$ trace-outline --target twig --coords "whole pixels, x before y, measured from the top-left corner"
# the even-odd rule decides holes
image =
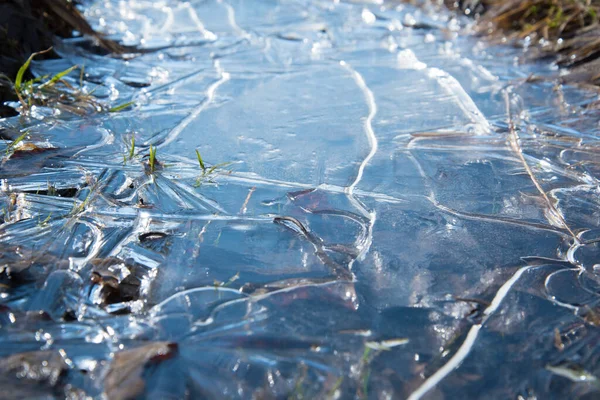
[[[517,156],[519,158],[531,180],[543,198],[550,210],[562,225],[564,229],[566,229],[573,238],[576,243],[580,243],[576,235],[571,229],[558,209],[554,205],[540,184],[524,157],[522,149],[519,143],[519,138],[515,128],[510,109],[509,95],[507,90],[504,93],[505,98],[506,110],[508,121],[509,135],[508,137],[510,146],[512,150]]]

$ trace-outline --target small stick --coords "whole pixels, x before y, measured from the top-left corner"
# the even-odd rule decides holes
[[[256,189],[256,187],[253,187],[249,189],[249,192],[240,210],[241,215],[242,214],[245,214],[247,210],[247,206],[251,197],[253,193]]]
[[[523,151],[518,142],[519,138],[512,119],[510,108],[509,96],[508,91],[503,92],[505,96],[506,110],[508,119],[509,133],[509,139],[510,147],[520,160],[534,185],[542,196],[550,210],[559,220],[560,222],[573,238],[576,244],[580,242],[574,232],[569,227],[561,213],[558,211],[545,192],[538,181],[523,155]]]

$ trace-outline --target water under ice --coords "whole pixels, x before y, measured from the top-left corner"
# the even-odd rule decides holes
[[[462,24],[447,13],[388,2],[286,0],[127,1],[86,0],[82,7],[93,25],[117,39],[145,50],[135,57],[116,58],[96,54],[80,39],[67,40],[57,47],[62,59],[33,63],[36,74],[60,71],[74,64],[85,65],[86,83],[96,96],[118,102],[135,100],[135,108],[117,113],[80,116],[38,108],[28,117],[2,120],[2,153],[19,130],[29,129],[29,141],[47,148],[5,157],[1,165],[0,286],[0,376],[4,393],[15,398],[32,397],[187,398],[595,398],[599,394],[600,231],[598,111],[587,107],[596,97],[577,88],[555,86],[552,80],[526,80],[531,73],[547,76],[555,72],[545,65],[517,63],[518,49],[488,45],[460,31]],[[151,174],[144,165],[151,144],[157,151],[158,168]],[[230,161],[204,176],[194,150],[199,149],[207,168]],[[124,162],[134,135],[136,156]]]

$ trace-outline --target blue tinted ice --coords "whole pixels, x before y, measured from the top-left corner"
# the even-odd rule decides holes
[[[594,398],[600,387],[598,332],[600,324],[600,230],[598,112],[589,106],[595,95],[578,88],[554,85],[552,79],[528,81],[530,74],[549,77],[557,72],[545,64],[519,64],[519,49],[487,45],[466,32],[465,22],[431,6],[417,8],[392,2],[281,0],[133,1],[83,1],[82,9],[94,27],[142,52],[121,57],[94,54],[76,38],[56,47],[63,59],[33,63],[36,74],[55,73],[76,64],[85,66],[84,86],[102,101],[119,104],[134,100],[135,106],[116,113],[68,113],[37,107],[27,116],[0,120],[2,138],[0,244],[0,382],[18,398],[30,396],[131,398],[429,398]],[[24,129],[30,132],[16,150],[10,144]],[[149,148],[157,149],[154,172],[149,164]]]

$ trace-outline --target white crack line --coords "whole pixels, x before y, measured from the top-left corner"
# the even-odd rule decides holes
[[[185,128],[201,114],[214,99],[215,93],[219,86],[226,82],[230,79],[230,74],[224,71],[220,64],[219,60],[215,60],[214,64],[215,68],[220,75],[220,79],[210,85],[206,93],[206,99],[193,109],[191,113],[185,118],[171,131],[166,139],[161,143],[156,146],[158,147],[162,147],[174,141]]]
[[[235,10],[230,4],[223,0],[217,0],[217,2],[225,7],[227,12],[228,21],[234,32],[239,36],[245,38],[250,38],[250,34],[239,26],[236,21]]]
[[[530,269],[535,268],[535,266],[526,266],[517,270],[509,280],[508,280],[500,287],[491,303],[484,311],[482,320],[480,324],[472,326],[468,333],[466,338],[456,353],[451,357],[449,361],[421,384],[415,391],[411,393],[407,400],[419,400],[462,364],[472,349],[477,339],[479,333],[485,323],[497,310],[514,285],[523,274]]]
[[[376,219],[376,212],[367,210],[365,206],[353,196],[356,187],[362,179],[365,169],[367,165],[378,151],[378,141],[372,126],[372,122],[377,113],[377,105],[372,91],[370,90],[361,74],[344,61],[340,61],[340,65],[350,73],[357,85],[363,93],[364,97],[369,109],[369,113],[363,124],[364,131],[367,137],[371,149],[369,153],[363,160],[360,165],[356,178],[345,190],[351,203],[361,212],[364,217],[368,218],[370,222],[369,226],[366,230],[363,243],[358,243],[357,248],[359,251],[357,258],[351,261],[348,268],[351,269],[353,264],[356,259],[362,259],[372,244],[372,232]]]

